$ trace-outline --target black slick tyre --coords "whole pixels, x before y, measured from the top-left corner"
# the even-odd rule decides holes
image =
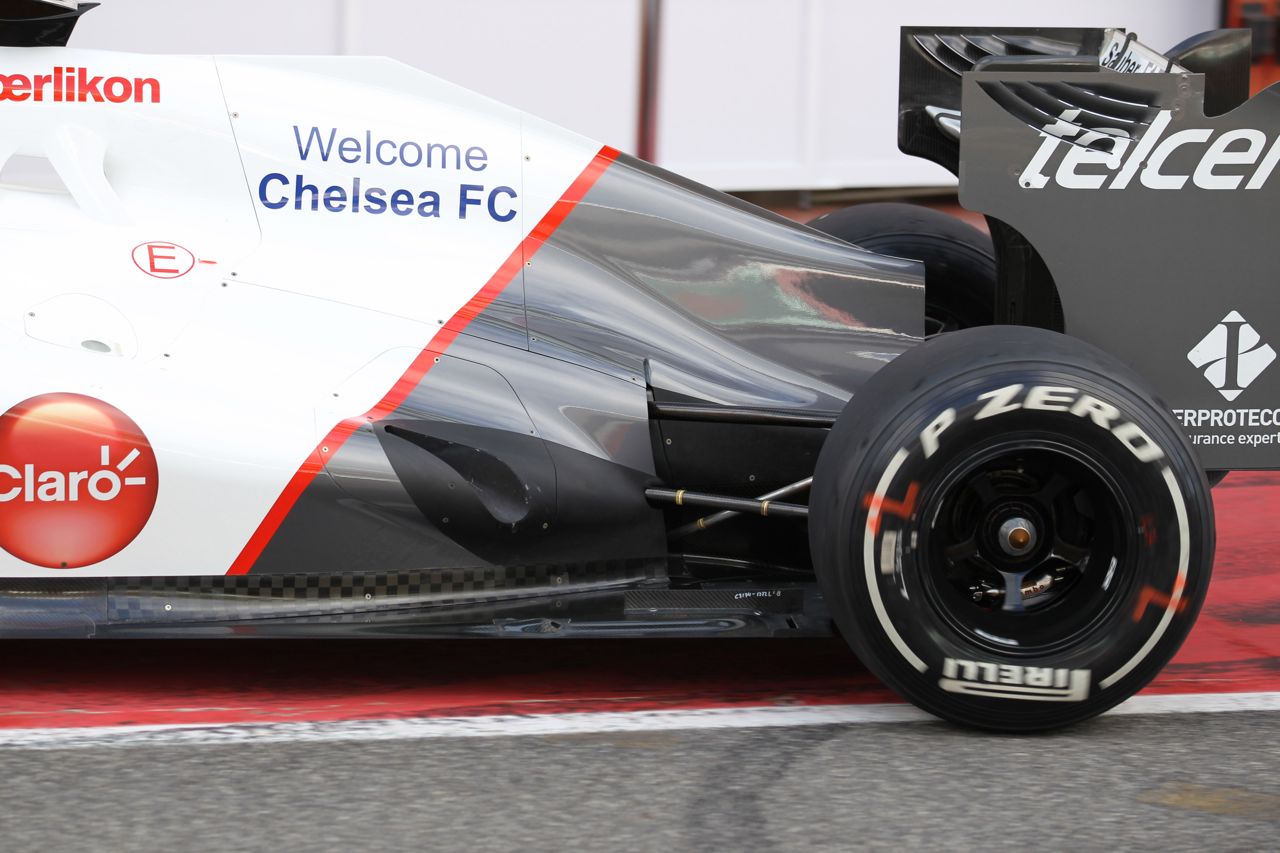
[[[1037,329],[999,326],[944,334],[902,354],[869,380],[837,419],[818,460],[810,503],[810,543],[821,588],[841,632],[864,663],[897,692],[924,709],[953,722],[1000,731],[1036,731],[1072,724],[1110,709],[1147,684],[1174,654],[1193,623],[1205,595],[1215,546],[1209,486],[1180,427],[1133,373],[1105,353],[1066,336]]]
[[[991,324],[994,316],[998,265],[990,236],[955,217],[927,207],[898,203],[868,203],[844,208],[818,217],[808,223],[810,227],[873,252],[922,261],[926,275],[926,335]]]

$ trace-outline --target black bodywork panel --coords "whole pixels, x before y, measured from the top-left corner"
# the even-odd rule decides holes
[[[1280,467],[1280,367],[1273,366],[1280,343],[1280,301],[1275,254],[1266,249],[1280,200],[1280,180],[1271,175],[1280,154],[1280,90],[1274,87],[1247,101],[1248,32],[1217,31],[1190,38],[1166,54],[1188,73],[1121,74],[1099,66],[1096,54],[1103,30],[1038,30],[1027,34],[1063,51],[1056,68],[1043,56],[974,57],[971,67],[948,61],[940,40],[984,43],[989,28],[903,30],[900,148],[951,167],[960,177],[960,203],[988,216],[1001,263],[996,320],[1060,330],[1098,346],[1127,362],[1148,380],[1185,427],[1207,469],[1272,469]],[[959,110],[962,133],[950,138],[927,107],[936,104]],[[1076,44],[1086,61],[1073,69],[1067,48]],[[1005,31],[1001,41],[1024,43]]]

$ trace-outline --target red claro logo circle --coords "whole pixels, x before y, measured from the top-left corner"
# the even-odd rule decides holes
[[[101,400],[73,393],[50,393],[24,400],[0,416],[0,546],[11,555],[33,565],[58,569],[74,569],[99,563],[124,549],[144,528],[154,508],[158,489],[158,469],[154,450],[138,425],[128,415]]]

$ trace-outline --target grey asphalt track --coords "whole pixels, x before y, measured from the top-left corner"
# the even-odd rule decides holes
[[[1280,713],[1221,713],[1104,718],[1052,736],[1019,737],[976,734],[936,722],[651,733],[292,744],[118,747],[1,752],[0,849],[7,851],[479,851],[926,850],[1280,850]]]

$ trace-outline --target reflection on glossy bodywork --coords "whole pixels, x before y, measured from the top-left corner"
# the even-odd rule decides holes
[[[651,364],[654,391],[726,404],[836,411],[874,370],[917,340],[922,330],[923,290],[918,263],[871,254],[624,156],[600,179],[525,272],[531,348],[620,377],[637,377]]]

